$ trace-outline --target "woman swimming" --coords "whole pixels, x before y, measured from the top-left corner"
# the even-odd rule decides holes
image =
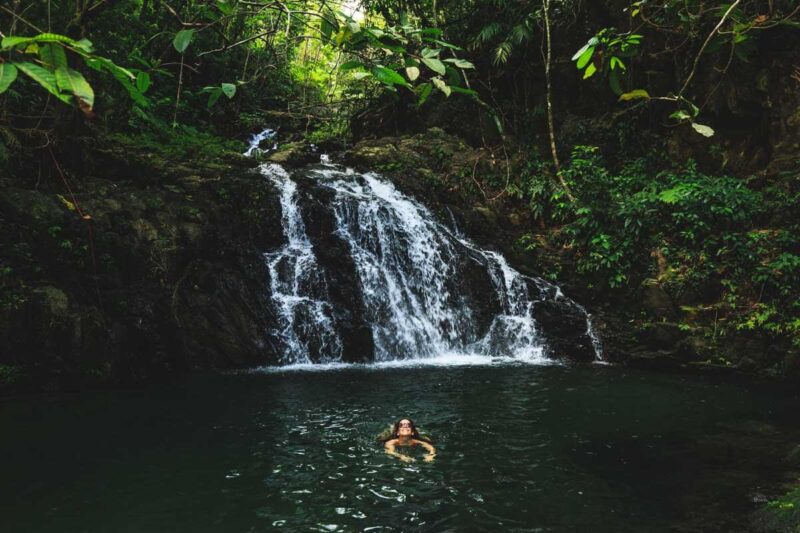
[[[408,418],[404,418],[397,421],[394,425],[390,438],[383,443],[387,454],[394,456],[405,462],[414,462],[416,459],[395,450],[397,446],[408,447],[419,445],[426,449],[428,453],[424,457],[424,461],[431,462],[436,455],[436,449],[430,442],[421,437],[412,420]]]

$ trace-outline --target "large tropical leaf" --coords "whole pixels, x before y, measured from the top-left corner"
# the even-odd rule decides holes
[[[81,108],[90,111],[94,103],[94,93],[92,88],[80,72],[68,67],[58,67],[55,72],[55,78],[59,89],[65,92],[73,94],[77,102]]]
[[[39,48],[39,54],[40,58],[48,70],[54,70],[58,68],[67,68],[67,61],[66,54],[63,48],[60,44],[52,43],[47,43]]]
[[[13,64],[9,63],[0,63],[0,94],[4,93],[8,88],[15,80],[17,76],[18,72],[17,68]]]
[[[379,81],[389,86],[398,85],[406,86],[407,84],[406,80],[398,73],[393,70],[386,67],[376,67],[372,69],[373,76]]]
[[[13,65],[39,84],[43,88],[67,104],[72,103],[72,96],[69,94],[65,94],[60,91],[54,73],[34,63],[28,62],[14,62]]]

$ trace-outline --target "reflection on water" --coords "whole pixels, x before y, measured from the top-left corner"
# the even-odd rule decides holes
[[[700,530],[730,530],[752,506],[753,493],[766,490],[779,479],[780,470],[764,470],[770,455],[791,438],[798,399],[747,384],[724,384],[704,379],[634,373],[606,367],[580,368],[513,366],[464,367],[453,368],[345,368],[323,372],[292,372],[212,377],[147,390],[94,393],[2,403],[0,511],[6,531],[305,531],[668,531],[680,524]],[[374,439],[392,420],[409,415],[436,440],[438,454],[434,462],[402,463],[384,453]]]

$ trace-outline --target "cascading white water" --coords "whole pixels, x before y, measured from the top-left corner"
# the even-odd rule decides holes
[[[368,174],[355,178],[330,167],[320,172],[329,179],[324,183],[337,192],[334,208],[339,236],[348,242],[358,275],[375,345],[375,359],[379,361],[400,358],[424,358],[464,349],[467,341],[474,339],[470,308],[458,305],[447,285],[452,276],[455,256],[451,241],[439,229],[437,223],[414,202],[398,193],[391,184]]]
[[[586,335],[590,338],[598,360],[602,360],[600,342],[592,327],[590,315],[580,305],[565,297],[558,287],[540,279],[527,277],[512,269],[501,254],[479,248],[456,230],[440,224],[426,208],[398,191],[392,184],[372,173],[361,174],[331,164],[327,156],[321,156],[322,165],[309,172],[320,184],[336,191],[331,207],[337,224],[336,235],[348,244],[358,279],[366,321],[372,332],[375,362],[388,364],[406,360],[435,360],[454,355],[483,359],[498,358],[547,363],[547,349],[534,317],[534,305],[541,300],[557,300],[580,311],[586,318]],[[279,189],[285,245],[264,255],[270,275],[270,290],[279,322],[274,334],[283,344],[281,363],[295,365],[342,360],[343,343],[337,331],[335,311],[330,301],[324,268],[319,264],[302,218],[295,182],[279,164],[264,164],[260,171]],[[479,269],[489,281],[494,294],[480,294],[483,303],[463,294],[465,263]],[[274,136],[274,130],[266,130],[253,136],[246,155],[253,155],[261,142]],[[488,322],[479,323],[480,307],[497,309]]]
[[[316,172],[322,182],[337,192],[333,208],[337,220],[339,236],[347,241],[357,270],[374,340],[376,361],[432,357],[448,353],[473,354],[496,357],[510,357],[531,362],[545,362],[547,350],[532,314],[536,300],[561,296],[569,304],[576,304],[562,295],[557,287],[542,280],[525,277],[511,267],[500,254],[482,249],[438,223],[426,208],[401,193],[390,183],[373,174],[354,174],[329,165]],[[501,312],[495,315],[486,332],[480,332],[472,308],[458,293],[461,273],[457,271],[458,257],[479,262],[490,276]],[[529,295],[529,282],[538,288],[539,294]],[[594,335],[588,315],[580,308],[587,317],[587,329]],[[596,356],[600,359],[599,344],[595,344]]]
[[[283,230],[287,243],[275,251],[264,255],[270,273],[270,291],[279,317],[279,329],[275,332],[284,344],[283,364],[311,363],[313,359],[324,362],[336,361],[341,358],[342,345],[334,326],[331,306],[327,298],[327,287],[323,272],[316,259],[303,222],[296,197],[296,185],[283,168],[276,164],[265,164],[260,167],[261,173],[273,182],[280,192]]]
[[[275,129],[267,128],[260,132],[252,135],[248,142],[248,149],[242,154],[249,157],[252,156],[257,152],[261,151],[260,146],[263,141],[272,139],[276,136],[277,132]],[[273,149],[277,147],[277,144],[274,144]]]

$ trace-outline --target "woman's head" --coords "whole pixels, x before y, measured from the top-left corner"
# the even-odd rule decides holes
[[[397,438],[402,437],[408,437],[418,439],[421,437],[413,421],[409,418],[402,418],[395,423],[393,427],[393,437]]]

